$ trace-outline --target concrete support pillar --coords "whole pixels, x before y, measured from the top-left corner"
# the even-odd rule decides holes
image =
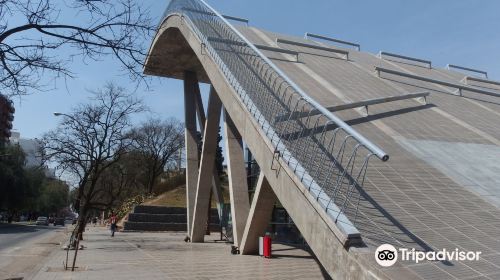
[[[222,208],[224,201],[222,193],[221,185],[217,170],[214,165],[212,183],[212,191],[215,197],[217,204],[218,214],[221,219],[222,213]],[[197,115],[201,130],[204,131],[206,120],[204,108],[201,96],[199,89],[195,95],[196,107]]]
[[[187,231],[189,235],[191,231],[191,226],[195,202],[198,172],[199,159],[198,152],[196,118],[196,112],[195,93],[200,91],[196,74],[197,73],[185,71],[184,76],[184,91],[185,131],[185,143],[186,165],[186,194],[187,216]]]
[[[191,226],[191,242],[204,242],[205,227],[206,227],[210,195],[210,189],[212,185],[213,173],[216,151],[218,131],[222,104],[218,96],[213,87],[211,87],[210,92],[206,124],[204,130],[203,144],[197,184],[195,204],[194,208],[193,219]]]
[[[252,203],[246,223],[241,243],[240,250],[240,254],[254,254],[258,253],[259,237],[265,233],[265,230],[271,220],[273,208],[276,201],[276,197],[269,183],[262,172],[261,172],[259,176]]]
[[[225,133],[226,155],[228,173],[229,189],[231,208],[231,212],[233,232],[234,245],[238,247],[241,243],[242,238],[248,216],[250,206],[249,202],[248,189],[244,159],[242,139],[229,115],[224,110],[224,129]]]

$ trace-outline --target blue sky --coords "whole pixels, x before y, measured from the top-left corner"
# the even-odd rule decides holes
[[[208,0],[209,4],[222,13],[250,19],[250,25],[277,32],[301,36],[306,32],[316,33],[360,43],[363,50],[375,53],[382,50],[431,60],[436,67],[443,67],[448,63],[461,65],[488,71],[490,79],[500,80],[500,1],[490,0],[477,1],[469,0],[432,0],[410,1],[383,0],[376,1],[344,0],[340,1],[326,0],[295,1],[285,0],[238,0],[232,1]],[[111,59],[95,62],[89,61],[85,64],[76,58],[71,67],[77,78],[65,81],[59,80],[51,91],[37,93],[14,100],[16,105],[14,128],[25,138],[39,137],[45,132],[56,127],[58,119],[51,114],[55,111],[67,112],[78,103],[86,100],[89,95],[86,89],[94,89],[101,86],[108,81],[113,81],[131,90],[135,87],[126,76],[120,75],[118,63]],[[160,78],[155,78],[151,82],[149,91],[140,87],[136,92],[159,118],[174,117],[183,120],[182,83],[176,80]],[[144,6],[151,6],[152,16],[159,19],[169,1],[143,0]],[[61,50],[60,55],[65,56],[68,50]],[[144,116],[135,120],[140,121]]]

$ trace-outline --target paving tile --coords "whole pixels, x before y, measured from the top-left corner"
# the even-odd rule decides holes
[[[230,255],[230,244],[212,241],[219,238],[218,234],[207,236],[205,243],[185,243],[183,239],[186,233],[172,233],[164,232],[152,233],[130,232],[118,232],[114,238],[109,237],[106,229],[97,227],[89,229],[85,234],[84,244],[87,248],[78,253],[77,266],[86,267],[85,271],[73,272],[47,272],[47,268],[60,268],[62,262],[65,258],[65,251],[60,251],[35,275],[34,279],[171,279],[253,279],[257,278],[266,279],[325,279],[317,260],[309,252],[302,249],[280,244],[272,244],[277,258],[267,259],[257,256]]]

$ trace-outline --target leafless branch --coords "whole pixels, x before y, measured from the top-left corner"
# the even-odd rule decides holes
[[[131,145],[129,129],[131,129],[130,116],[145,110],[140,100],[135,99],[132,95],[125,93],[124,89],[108,83],[104,88],[93,92],[94,97],[91,103],[81,105],[65,116],[58,128],[45,134],[42,141],[44,159],[55,162],[61,170],[78,179],[77,207],[80,212],[80,216],[84,219],[94,203],[103,203],[103,199],[96,201],[92,200],[105,188],[106,182],[102,175],[112,171],[116,172],[117,164],[126,153]],[[82,230],[86,221],[79,221],[78,227]],[[117,193],[111,193],[112,197],[116,197]]]
[[[27,94],[30,89],[42,90],[44,86],[42,81],[48,74],[57,77],[74,77],[69,68],[69,60],[75,56],[96,61],[108,56],[116,58],[122,66],[122,70],[130,75],[131,79],[140,83],[145,81],[142,72],[142,65],[145,57],[146,43],[155,29],[149,16],[149,11],[143,9],[140,1],[128,0],[74,0],[66,4],[66,9],[73,9],[78,16],[75,22],[67,23],[60,22],[59,17],[62,7],[60,2],[55,0],[0,0],[0,72],[0,90],[11,95],[20,95]],[[25,23],[13,26],[8,23],[10,17],[23,18]],[[68,57],[60,57],[60,50],[64,47],[68,47],[73,51]]]
[[[170,119],[163,121],[159,119],[151,119],[140,126],[140,127],[133,130],[131,138],[132,138],[135,150],[139,152],[143,161],[143,164],[147,174],[147,188],[150,194],[157,179],[161,174],[168,163],[178,160],[179,151],[183,146],[184,141],[183,134],[183,125],[177,119]]]

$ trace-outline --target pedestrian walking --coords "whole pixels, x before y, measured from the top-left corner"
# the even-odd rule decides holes
[[[112,212],[111,214],[110,221],[111,237],[114,237],[115,232],[117,228],[117,219],[116,215]]]

